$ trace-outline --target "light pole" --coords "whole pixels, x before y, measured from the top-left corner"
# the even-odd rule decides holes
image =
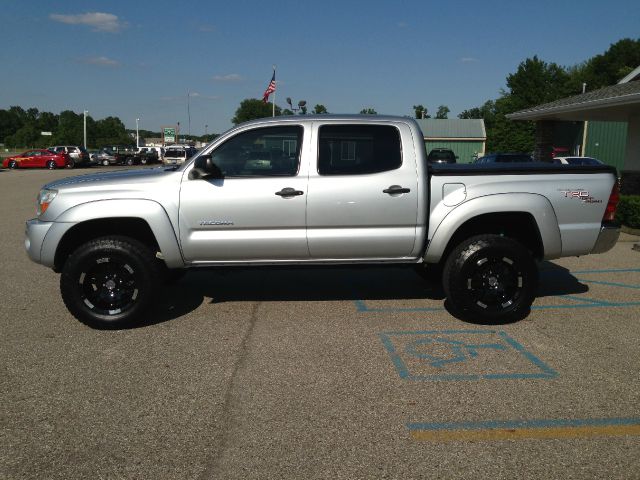
[[[179,142],[180,123],[178,120],[177,125],[176,133],[176,137],[175,141],[177,145]]]
[[[83,129],[84,147],[86,151],[87,143],[87,133],[86,124],[87,114],[90,113],[86,110],[84,110],[83,113]]]
[[[188,122],[188,133],[189,137],[191,135],[190,128],[191,123],[190,112],[190,93],[188,90],[187,99],[187,104]]]
[[[304,100],[300,100],[297,105],[297,108],[293,106],[292,101],[290,97],[287,97],[286,100],[287,103],[294,114],[295,115],[298,110],[303,109],[306,105],[306,101]]]
[[[139,148],[139,118],[136,118],[136,147]]]

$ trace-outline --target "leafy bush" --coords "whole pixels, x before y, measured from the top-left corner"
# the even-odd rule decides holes
[[[636,195],[621,195],[617,210],[616,217],[621,224],[634,229],[640,228],[640,196]]]

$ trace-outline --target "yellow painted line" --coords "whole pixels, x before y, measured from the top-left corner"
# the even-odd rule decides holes
[[[492,440],[529,439],[556,439],[602,437],[640,435],[640,425],[604,425],[602,426],[593,426],[534,428],[480,429],[467,430],[463,429],[455,430],[411,430],[411,435],[414,440],[437,442]]]

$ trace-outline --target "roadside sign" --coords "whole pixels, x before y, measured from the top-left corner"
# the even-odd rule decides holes
[[[48,131],[43,131],[42,130],[41,135],[46,136],[52,136],[52,132]]]
[[[175,143],[176,141],[176,128],[174,127],[163,127],[163,133],[164,143],[166,144],[171,143]]]

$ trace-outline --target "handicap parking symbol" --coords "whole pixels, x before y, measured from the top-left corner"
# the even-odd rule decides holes
[[[503,331],[483,330],[448,330],[442,331],[392,332],[381,333],[380,337],[400,377],[407,380],[438,380],[443,381],[493,379],[547,379],[556,377],[557,373]]]

